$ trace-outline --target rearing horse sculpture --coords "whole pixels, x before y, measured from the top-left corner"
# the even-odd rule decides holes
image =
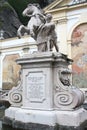
[[[55,31],[55,27],[54,23],[51,22],[52,16],[51,14],[44,14],[43,9],[42,11],[39,5],[40,4],[29,4],[25,10],[23,12],[23,16],[26,16],[30,18],[29,22],[28,22],[27,26],[21,25],[18,30],[17,33],[18,37],[21,37],[26,31],[26,33],[31,35],[31,37],[32,37],[36,40],[38,48],[38,51],[51,51],[54,45],[57,52],[58,51],[57,40],[56,32]]]

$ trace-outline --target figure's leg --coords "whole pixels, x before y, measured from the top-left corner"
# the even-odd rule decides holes
[[[53,47],[53,42],[54,41],[50,40],[50,51],[52,51]]]
[[[47,51],[50,51],[50,41],[48,39],[47,46]]]
[[[51,39],[50,42],[50,50],[51,52],[54,46],[56,50],[58,53],[59,49],[57,44],[57,40],[55,40]]]
[[[48,37],[47,42],[47,51],[50,51],[52,49],[50,48],[51,42],[50,37]]]
[[[53,43],[55,44],[55,48],[57,52],[59,51],[59,47],[58,47],[57,43]]]
[[[57,52],[59,51],[59,48],[57,44],[57,40],[55,39],[53,42],[54,45]]]

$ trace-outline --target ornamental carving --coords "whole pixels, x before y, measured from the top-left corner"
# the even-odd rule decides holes
[[[8,96],[8,100],[12,106],[21,106],[22,104],[22,84],[21,71],[19,72],[20,76],[19,80],[20,78],[20,80],[18,84],[18,86],[14,87],[9,91]]]
[[[56,81],[56,86],[54,92],[54,102],[55,108],[65,110],[69,110],[74,109],[79,106],[84,102],[84,95],[82,91],[79,90],[81,89],[75,88],[77,87],[71,85],[70,77],[71,73],[71,72],[72,71],[67,68],[63,68],[61,69],[56,71],[56,77],[57,77],[55,81]]]
[[[55,48],[55,49],[58,53],[59,49],[57,43],[57,35],[55,29],[55,25],[52,21],[52,15],[50,13],[44,14],[44,11],[41,9],[39,4],[28,4],[26,8],[25,9],[22,14],[24,15],[22,16],[25,16],[29,18],[29,20],[27,26],[21,25],[18,30],[17,33],[18,37],[21,38],[26,32],[29,36],[30,34],[33,39],[34,37],[34,39],[37,43],[37,47],[39,52],[41,52],[52,51],[54,46]]]

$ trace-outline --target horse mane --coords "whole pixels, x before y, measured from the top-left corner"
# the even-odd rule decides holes
[[[26,6],[29,7],[27,6],[32,6],[32,5],[37,7],[41,12],[43,15],[44,13],[44,11],[43,11],[38,3],[33,3],[35,4],[30,3]]]
[[[39,4],[37,3],[31,4],[33,3],[30,3],[26,6],[29,7],[27,6],[32,6],[32,5],[37,7],[37,8],[41,10],[41,8]]]
[[[32,4],[37,7],[37,8],[41,10],[41,8],[39,4],[37,3]]]

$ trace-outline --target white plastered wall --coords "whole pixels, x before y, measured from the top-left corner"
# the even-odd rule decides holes
[[[0,89],[2,89],[2,82],[3,78],[2,80],[3,74],[3,60],[5,57],[5,56],[14,54],[18,54],[20,57],[24,55],[24,53],[23,49],[29,47],[30,48],[28,52],[29,53],[33,53],[31,52],[36,51],[36,45],[34,44],[36,44],[34,40],[30,37],[24,37],[20,39],[16,38],[11,38],[13,39],[9,38],[11,39],[0,40]]]

